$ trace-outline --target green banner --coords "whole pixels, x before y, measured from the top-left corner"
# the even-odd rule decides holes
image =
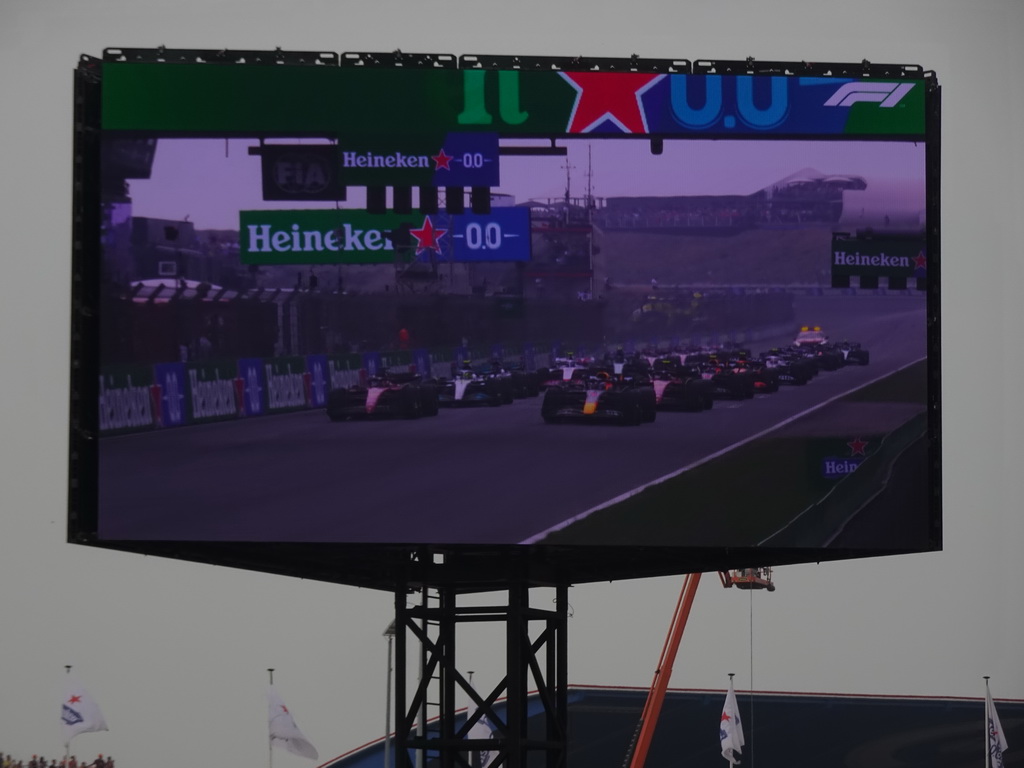
[[[423,147],[436,152],[441,138],[450,132],[491,132],[505,137],[599,134],[726,136],[923,136],[926,80],[773,76],[664,74],[617,71],[510,70],[301,66],[264,66],[107,62],[103,63],[102,122],[103,130],[198,134],[313,135],[338,138],[341,149],[349,142],[365,157],[375,149],[358,147],[369,139],[390,153],[409,152],[419,158],[425,150],[406,150],[394,139],[423,135]]]
[[[362,355],[353,353],[351,354],[343,354],[327,355],[328,364],[329,384],[331,390],[344,389],[359,383],[359,373],[363,366]]]
[[[268,410],[272,412],[297,409],[307,407],[311,399],[311,376],[307,371],[306,358],[297,356],[266,359],[264,363],[266,382]]]
[[[236,361],[216,360],[218,361],[185,363],[188,386],[190,417],[193,422],[199,423],[237,417],[239,413],[239,397],[236,389],[237,365]]]
[[[156,425],[158,409],[154,408],[154,398],[158,397],[152,367],[148,365],[117,365],[103,367],[99,383],[99,432],[106,434],[132,430],[151,429]]]
[[[386,264],[395,262],[395,252],[388,237],[391,231],[403,224],[417,225],[423,217],[397,215],[393,213],[371,214],[363,210],[323,209],[286,211],[240,211],[240,255],[242,263],[262,265],[289,264]]]
[[[211,66],[202,64],[110,63],[103,63],[103,129],[116,130],[180,131],[217,133],[243,131],[285,134],[297,132],[360,137],[434,132],[437,139],[450,130],[496,130],[496,119],[517,133],[564,131],[574,100],[574,89],[554,73],[501,73],[467,72],[465,93],[463,71],[422,69],[343,69],[324,67]],[[519,89],[523,77],[531,81],[528,89]]]

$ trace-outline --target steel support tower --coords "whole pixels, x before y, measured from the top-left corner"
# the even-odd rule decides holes
[[[400,584],[395,590],[395,761],[395,768],[456,768],[481,768],[480,754],[487,752],[486,768],[524,768],[528,765],[549,768],[565,768],[567,751],[567,585],[544,588],[545,595],[555,592],[553,609],[530,606],[531,588],[525,581],[511,581],[505,589],[487,594],[505,597],[492,604],[467,604],[467,594],[450,585]],[[503,623],[505,644],[504,677],[488,692],[476,692],[468,677],[457,668],[457,639],[460,626],[481,622]],[[528,726],[527,700],[533,690],[544,714]],[[492,738],[469,738],[470,730],[485,718],[493,732]],[[458,716],[459,703],[471,702],[464,720]],[[419,644],[419,664],[410,664],[411,651]],[[502,698],[505,705],[501,711],[494,705]]]

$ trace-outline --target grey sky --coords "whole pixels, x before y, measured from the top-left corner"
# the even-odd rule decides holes
[[[945,549],[943,553],[778,569],[776,593],[753,596],[721,589],[711,575],[700,588],[672,681],[673,687],[726,687],[728,672],[736,672],[736,687],[770,690],[980,696],[988,674],[995,697],[1024,699],[1024,603],[1019,596],[1019,551],[1024,539],[1024,439],[1020,410],[1024,360],[1015,350],[1024,321],[1020,292],[1024,279],[1017,222],[1024,207],[1024,154],[1018,133],[1024,117],[1019,75],[1024,69],[1024,6],[1017,0],[909,0],[905,2],[810,0],[712,2],[519,2],[502,6],[470,0],[351,0],[153,2],[149,0],[7,0],[0,9],[0,104],[4,104],[0,209],[5,252],[3,319],[3,515],[0,530],[0,752],[57,757],[62,752],[57,716],[64,664],[70,664],[102,708],[111,732],[81,735],[71,744],[78,755],[113,754],[124,767],[263,765],[267,758],[266,667],[276,667],[275,682],[302,730],[326,758],[376,738],[384,727],[385,628],[394,610],[388,594],[65,545],[72,101],[72,71],[80,54],[99,55],[106,46],[441,52],[784,60],[908,62],[936,70],[944,89],[942,265]],[[648,686],[682,579],[577,586],[570,591],[570,681],[578,683]],[[500,675],[495,638],[482,630],[460,649],[480,688]],[[310,762],[278,751],[275,767],[308,766]]]

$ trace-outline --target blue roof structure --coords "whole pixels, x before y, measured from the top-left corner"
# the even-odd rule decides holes
[[[741,765],[763,768],[973,768],[984,765],[984,698],[949,698],[736,691],[745,739]],[[569,735],[568,768],[622,768],[648,693],[643,689],[571,686],[569,693]],[[730,765],[722,758],[718,735],[725,690],[670,690],[666,697],[645,768],[680,768]],[[1007,768],[1024,765],[1024,701],[995,700],[995,704],[1009,747],[1004,757]],[[384,755],[382,738],[324,764],[324,768],[382,768]],[[531,721],[542,713],[538,702],[531,698]],[[537,755],[539,768],[543,755]]]

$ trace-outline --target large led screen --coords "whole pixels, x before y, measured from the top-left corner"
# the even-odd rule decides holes
[[[601,556],[617,578],[615,558],[651,552],[714,553],[723,566],[934,550],[939,540],[937,86],[917,69],[889,78],[309,66],[107,61],[90,64],[100,123],[79,204],[96,237],[79,256],[96,321],[76,363],[92,383],[78,417],[95,426],[96,439],[72,446],[95,457],[73,508],[72,540],[145,551],[147,544],[345,545],[338,551],[433,548]]]

